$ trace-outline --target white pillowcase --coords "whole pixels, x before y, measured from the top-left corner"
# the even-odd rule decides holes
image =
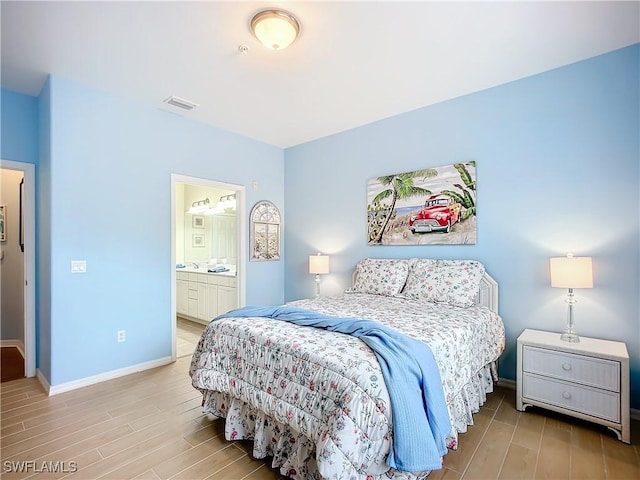
[[[375,259],[365,258],[358,263],[356,277],[354,287],[350,290],[355,293],[363,293],[390,296],[398,296],[402,290],[406,282],[409,270],[409,260],[403,259]]]
[[[442,303],[462,307],[468,307],[475,304],[481,280],[485,271],[484,265],[474,260],[446,260],[424,259],[411,259],[406,284],[402,292],[404,296],[416,300],[422,300],[437,303]]]

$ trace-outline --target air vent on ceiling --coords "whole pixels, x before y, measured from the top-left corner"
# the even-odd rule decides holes
[[[165,104],[166,103],[173,106],[184,109],[189,111],[199,106],[199,105],[193,102],[175,96],[171,96],[164,100]]]

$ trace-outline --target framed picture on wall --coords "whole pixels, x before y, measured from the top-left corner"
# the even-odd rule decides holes
[[[205,236],[202,234],[193,234],[192,237],[192,247],[204,247],[205,245]]]
[[[397,173],[370,179],[367,188],[367,209],[368,245],[433,245],[444,244],[451,245],[476,244],[477,186],[475,160],[466,162],[427,168],[409,172]]]
[[[25,189],[24,182],[24,178],[20,181],[19,190],[19,194],[20,192],[19,199],[19,243],[21,251],[24,252],[24,214],[25,210],[24,197],[25,199],[24,190]]]
[[[0,241],[6,241],[6,205],[0,205]]]
[[[205,220],[204,216],[194,215],[192,219],[192,226],[193,228],[204,229],[205,227]]]
[[[272,202],[264,200],[257,203],[252,209],[250,218],[251,222],[250,237],[251,248],[250,257],[250,261],[276,261],[280,259],[280,227],[281,219],[279,210]]]

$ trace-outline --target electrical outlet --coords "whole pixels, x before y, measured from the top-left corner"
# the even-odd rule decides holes
[[[126,340],[126,332],[125,330],[121,330],[117,332],[117,341],[118,343],[125,342]]]

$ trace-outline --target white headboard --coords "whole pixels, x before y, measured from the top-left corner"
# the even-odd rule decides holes
[[[485,306],[497,314],[498,313],[498,284],[489,274],[485,272],[483,277],[481,280],[477,303]]]

